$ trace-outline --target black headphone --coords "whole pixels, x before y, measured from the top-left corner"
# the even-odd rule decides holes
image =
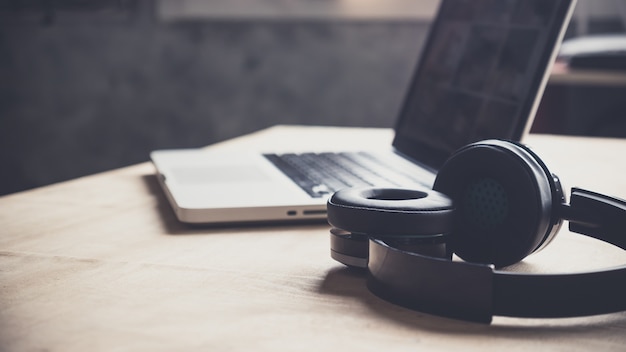
[[[568,317],[601,314],[626,310],[626,265],[605,270],[565,274],[524,274],[494,270],[520,261],[530,254],[544,248],[554,237],[566,219],[571,231],[590,236],[626,250],[626,201],[574,187],[567,205],[558,177],[550,172],[542,160],[526,146],[505,140],[487,140],[468,145],[455,152],[444,164],[438,173],[432,190],[380,188],[351,188],[338,191],[330,197],[327,204],[328,220],[331,225],[331,257],[346,265],[367,268],[367,287],[376,295],[391,302],[423,312],[465,320],[490,322],[493,315],[524,317]],[[453,252],[464,261],[451,260]]]

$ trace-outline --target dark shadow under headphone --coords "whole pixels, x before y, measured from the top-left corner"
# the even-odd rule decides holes
[[[555,237],[564,220],[569,220],[569,230],[610,243],[626,250],[626,201],[574,187],[568,205],[557,176],[551,173],[541,159],[526,146],[503,140],[488,140],[464,146],[449,158],[438,173],[432,190],[381,188],[357,188],[338,191],[327,201],[328,220],[331,225],[331,257],[346,265],[367,268],[367,286],[377,296],[402,306],[428,313],[472,321],[490,322],[493,315],[524,317],[568,317],[601,314],[626,310],[626,265],[605,270],[565,274],[524,274],[507,272],[493,269],[510,265],[543,248]],[[464,261],[451,261],[453,252]]]

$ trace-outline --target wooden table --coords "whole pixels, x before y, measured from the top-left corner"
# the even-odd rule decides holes
[[[361,274],[330,260],[328,225],[209,228],[188,227],[177,222],[157,183],[152,165],[146,163],[0,198],[0,351],[180,350],[225,351],[236,350],[369,351],[466,350],[493,351],[563,350],[626,350],[626,313],[567,319],[521,319],[496,317],[492,325],[462,322],[411,311],[380,300],[367,290]],[[526,139],[568,186],[582,186],[626,199],[626,140],[538,135],[531,135]],[[328,143],[349,147],[391,143],[391,130],[279,126],[210,147],[226,149],[274,149],[294,144],[322,148]],[[616,248],[563,230],[552,245],[509,270],[537,272],[563,272],[625,264],[626,254]]]

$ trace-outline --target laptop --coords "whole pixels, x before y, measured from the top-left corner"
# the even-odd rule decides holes
[[[150,156],[156,170],[158,179],[177,217],[181,222],[199,224],[236,224],[266,222],[322,221],[326,219],[326,201],[331,194],[341,188],[367,185],[397,187],[431,187],[438,169],[451,153],[465,144],[488,138],[519,140],[529,131],[553,63],[573,10],[575,0],[442,0],[432,24],[395,125],[395,136],[391,145],[384,150],[352,152],[329,150],[322,153],[291,153],[287,151],[269,154],[251,152],[234,155],[208,149],[177,149],[153,151]],[[334,180],[323,180],[330,176],[336,176]]]

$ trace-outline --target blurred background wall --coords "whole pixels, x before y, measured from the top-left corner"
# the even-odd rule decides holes
[[[0,0],[0,194],[6,194],[148,160],[149,151],[158,148],[203,146],[276,124],[318,124],[344,126],[392,127],[412,71],[417,61],[437,1],[381,0],[230,0],[199,1],[149,0]],[[585,14],[583,27],[575,20],[567,34],[572,36],[582,29],[585,33],[623,31],[624,25],[609,0],[595,1]]]

